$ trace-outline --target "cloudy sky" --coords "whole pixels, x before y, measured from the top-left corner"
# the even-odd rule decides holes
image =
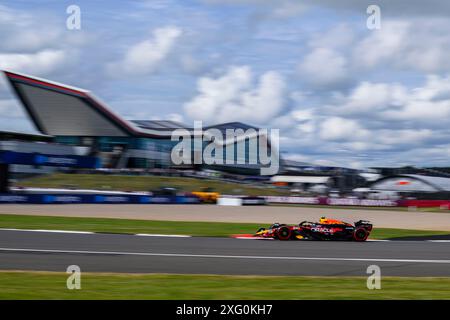
[[[263,127],[280,129],[281,147],[286,158],[321,164],[341,165],[351,167],[418,165],[450,166],[450,1],[442,0],[378,0],[150,0],[115,1],[85,0],[45,0],[39,1],[7,0],[0,3],[0,68],[18,71],[91,90],[117,112],[128,119],[170,119],[192,124],[194,120],[202,120],[207,124],[232,121],[239,121]],[[2,78],[0,84],[0,130],[35,132],[33,127]],[[67,8],[72,3],[81,8],[81,30],[68,30],[66,26]],[[367,6],[377,4],[381,10],[381,30],[367,29]]]

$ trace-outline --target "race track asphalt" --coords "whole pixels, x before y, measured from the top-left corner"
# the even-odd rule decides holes
[[[358,243],[352,242],[328,242],[294,241],[290,242],[197,237],[188,238],[168,237],[152,237],[111,234],[80,234],[0,230],[0,270],[36,270],[65,272],[69,265],[77,265],[85,272],[167,273],[188,274],[270,275],[350,276],[367,276],[366,270],[369,265],[379,265],[384,276],[450,276],[450,242],[411,241],[371,242]]]

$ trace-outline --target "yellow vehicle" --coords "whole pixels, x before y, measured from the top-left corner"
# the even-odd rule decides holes
[[[196,191],[192,192],[192,194],[198,197],[201,201],[201,202],[208,203],[216,203],[219,197],[219,193],[214,191],[213,189],[208,187],[203,187],[205,188],[201,188],[200,191]]]

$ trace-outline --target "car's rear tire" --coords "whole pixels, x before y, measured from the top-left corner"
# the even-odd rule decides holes
[[[287,227],[280,227],[277,232],[277,238],[280,240],[285,241],[290,239],[292,235],[292,231]]]
[[[359,242],[366,241],[368,237],[369,233],[365,228],[361,227],[357,228],[356,228],[353,234],[353,238],[354,240]]]

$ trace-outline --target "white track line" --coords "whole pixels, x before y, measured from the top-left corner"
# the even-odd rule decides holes
[[[4,228],[0,228],[0,230],[11,231],[16,231],[33,232],[52,233],[62,233],[81,234],[95,234],[95,232],[80,231],[60,230],[56,230],[36,229],[22,229]]]
[[[154,237],[173,237],[188,238],[193,236],[187,235],[176,235],[158,234],[149,234],[142,233],[138,234],[133,234],[136,236]]]
[[[123,255],[146,256],[176,257],[197,258],[211,258],[234,259],[255,259],[278,260],[301,260],[324,261],[344,261],[367,262],[390,262],[413,263],[423,263],[446,264],[450,264],[450,260],[432,260],[410,259],[397,259],[375,258],[338,258],[316,257],[297,257],[275,256],[249,256],[227,255],[217,255],[195,254],[162,253],[132,252],[99,251],[66,250],[40,249],[14,248],[0,248],[0,251],[13,252],[30,252],[53,253],[67,253],[82,254],[105,255]]]
[[[0,231],[4,230],[5,231],[18,231],[31,232],[52,233],[59,233],[80,234],[110,234],[106,232],[99,232],[101,233],[93,232],[81,231],[59,230],[34,229],[22,229],[4,228],[0,228]],[[193,237],[189,235],[177,235],[155,234],[149,234],[141,233],[139,234],[124,234],[127,235],[141,236],[152,237],[182,237],[184,238],[189,237]],[[119,234],[117,233],[110,233],[113,234]]]

